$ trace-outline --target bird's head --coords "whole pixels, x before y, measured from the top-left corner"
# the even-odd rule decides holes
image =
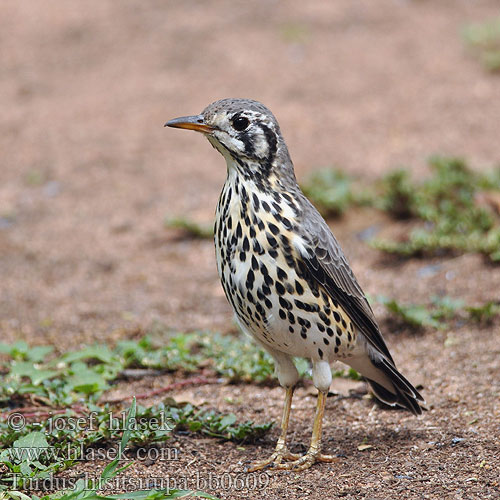
[[[238,174],[246,178],[255,178],[264,179],[268,178],[273,174],[279,177],[293,175],[293,167],[277,121],[273,114],[263,105],[257,101],[245,99],[223,99],[210,104],[200,115],[181,117],[168,121],[165,125],[171,127],[193,130],[204,133],[210,142],[226,159],[229,169],[234,168]]]

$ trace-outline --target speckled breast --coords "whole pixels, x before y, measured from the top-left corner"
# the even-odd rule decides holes
[[[309,274],[297,248],[305,244],[296,231],[297,218],[300,214],[296,204],[289,194],[276,192],[268,193],[258,192],[251,183],[243,183],[236,177],[229,177],[222,190],[217,207],[214,236],[218,271],[226,295],[241,325],[264,345],[291,355],[319,359],[332,360],[347,357],[354,347],[356,338],[354,326],[343,310]]]

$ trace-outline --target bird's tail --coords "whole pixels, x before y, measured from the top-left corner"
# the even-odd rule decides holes
[[[381,401],[392,406],[399,406],[407,409],[416,415],[420,415],[425,408],[419,403],[425,403],[424,399],[413,385],[399,372],[394,364],[384,356],[380,354],[372,357],[367,352],[364,355],[346,359],[347,363],[363,375],[370,385],[376,397]]]

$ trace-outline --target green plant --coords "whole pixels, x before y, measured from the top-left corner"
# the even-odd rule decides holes
[[[375,299],[383,305],[392,315],[405,324],[412,327],[423,328],[427,327],[439,329],[443,329],[448,327],[450,321],[472,322],[485,323],[492,322],[495,317],[500,315],[500,304],[493,302],[488,302],[479,306],[466,306],[463,300],[454,298],[447,296],[433,296],[430,304],[402,304],[394,299],[389,299],[383,296],[379,296]]]
[[[171,218],[166,218],[164,223],[167,228],[179,229],[185,232],[189,236],[193,238],[205,239],[209,239],[213,238],[213,229],[212,225],[204,225],[197,223],[190,219],[185,217],[169,217]]]
[[[375,247],[386,252],[409,256],[447,251],[476,252],[484,253],[493,261],[500,261],[500,228],[497,218],[491,210],[477,204],[477,196],[480,191],[487,189],[499,190],[500,186],[498,170],[485,174],[476,173],[469,169],[463,160],[455,158],[432,157],[430,161],[432,176],[418,184],[412,183],[406,171],[399,171],[384,178],[381,199],[378,204],[393,215],[415,217],[424,222],[423,226],[415,227],[404,241],[374,240],[371,244]]]
[[[411,181],[409,170],[399,169],[390,173],[383,178],[381,183],[382,185],[383,195],[378,202],[375,198],[374,203],[379,205],[381,209],[389,213],[394,217],[404,219],[417,216],[417,203],[414,186]]]
[[[98,493],[111,480],[127,469],[133,462],[120,467],[120,461],[124,457],[124,453],[131,438],[137,411],[136,403],[134,399],[127,415],[116,458],[107,464],[96,481],[88,479],[79,479],[72,490],[58,492],[40,497],[35,495],[29,496],[21,491],[28,480],[38,479],[47,477],[50,472],[57,470],[52,466],[43,466],[30,451],[40,456],[44,450],[48,448],[48,443],[42,432],[32,432],[14,443],[14,447],[24,453],[21,457],[20,467],[12,467],[10,479],[14,481],[15,489],[0,485],[0,499],[31,500],[115,500],[119,499],[162,500],[192,496],[216,500],[216,498],[206,493],[183,490],[143,490],[115,495],[103,495]]]
[[[353,179],[340,170],[329,168],[325,168],[313,172],[301,186],[303,191],[325,216],[341,216],[350,205],[363,203],[365,199],[362,194],[356,195],[352,188],[353,183]]]
[[[471,24],[465,27],[463,31],[463,37],[465,42],[471,51],[481,62],[486,69],[493,72],[500,70],[500,18],[497,18],[483,22]]]

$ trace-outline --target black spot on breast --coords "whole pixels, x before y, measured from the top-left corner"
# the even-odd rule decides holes
[[[324,345],[329,345],[329,341],[328,338],[324,337],[323,340],[323,342],[326,344]]]
[[[277,267],[277,275],[278,279],[282,281],[287,279],[288,277],[287,273],[280,267]]]
[[[239,240],[241,238],[243,234],[242,229],[240,222],[238,222],[236,229],[236,236]]]
[[[251,262],[252,269],[255,271],[258,269],[259,265],[257,260],[254,255],[252,255]]]
[[[255,279],[255,275],[253,270],[251,269],[250,269],[247,274],[247,278],[246,283],[247,288],[252,289]]]
[[[279,310],[279,315],[282,320],[285,320],[287,315],[286,316],[286,312],[282,309]]]
[[[306,319],[301,317],[297,317],[297,319],[298,323],[307,329],[309,329],[311,325],[310,321]]]
[[[253,204],[254,206],[255,211],[258,211],[260,207],[260,204],[258,196],[254,193],[252,193]]]
[[[290,253],[290,243],[289,239],[286,234],[281,234],[280,237],[283,247],[284,252]]]
[[[266,238],[269,244],[272,248],[276,248],[278,245],[277,241],[270,233],[266,232]]]
[[[327,334],[331,337],[333,337],[334,333],[335,332],[331,329],[333,328],[328,327],[326,330]]]
[[[262,256],[265,252],[262,247],[258,241],[259,240],[254,240],[253,243],[253,251],[258,254]]]
[[[273,235],[277,235],[279,232],[279,228],[274,224],[269,222],[268,225],[268,226],[270,230]]]
[[[292,309],[292,305],[291,302],[284,298],[280,296],[279,299],[279,305],[285,309],[290,310]]]
[[[243,240],[243,249],[244,251],[248,251],[250,250],[250,246],[248,237],[246,235]]]
[[[264,281],[266,285],[271,286],[274,282],[273,278],[269,275],[265,275],[267,276],[264,276]]]
[[[340,323],[341,319],[341,318],[340,314],[336,311],[334,311],[333,314],[334,318],[336,323]]]
[[[319,347],[318,349],[318,353],[321,359],[323,358],[323,352]]]
[[[293,226],[289,219],[288,219],[284,217],[281,220],[282,223],[286,229],[290,230],[294,227]]]
[[[319,313],[318,313],[321,320],[328,326],[330,326],[331,322],[329,318],[323,311],[319,311]]]
[[[304,289],[300,282],[296,280],[295,281],[295,289],[297,293],[297,294],[302,295],[304,293]]]
[[[270,208],[269,204],[265,201],[262,201],[262,207],[264,211],[269,213],[271,209]]]
[[[294,324],[295,324],[295,317],[291,311],[289,311],[288,314],[288,319],[289,323]]]
[[[296,262],[293,256],[289,253],[285,253],[285,260],[288,266],[292,269],[296,269]]]
[[[301,301],[297,299],[294,299],[294,302],[296,306],[300,309],[305,310],[305,308],[306,304]]]
[[[279,295],[284,295],[285,293],[285,289],[283,285],[279,282],[277,281],[275,285],[276,290]]]

